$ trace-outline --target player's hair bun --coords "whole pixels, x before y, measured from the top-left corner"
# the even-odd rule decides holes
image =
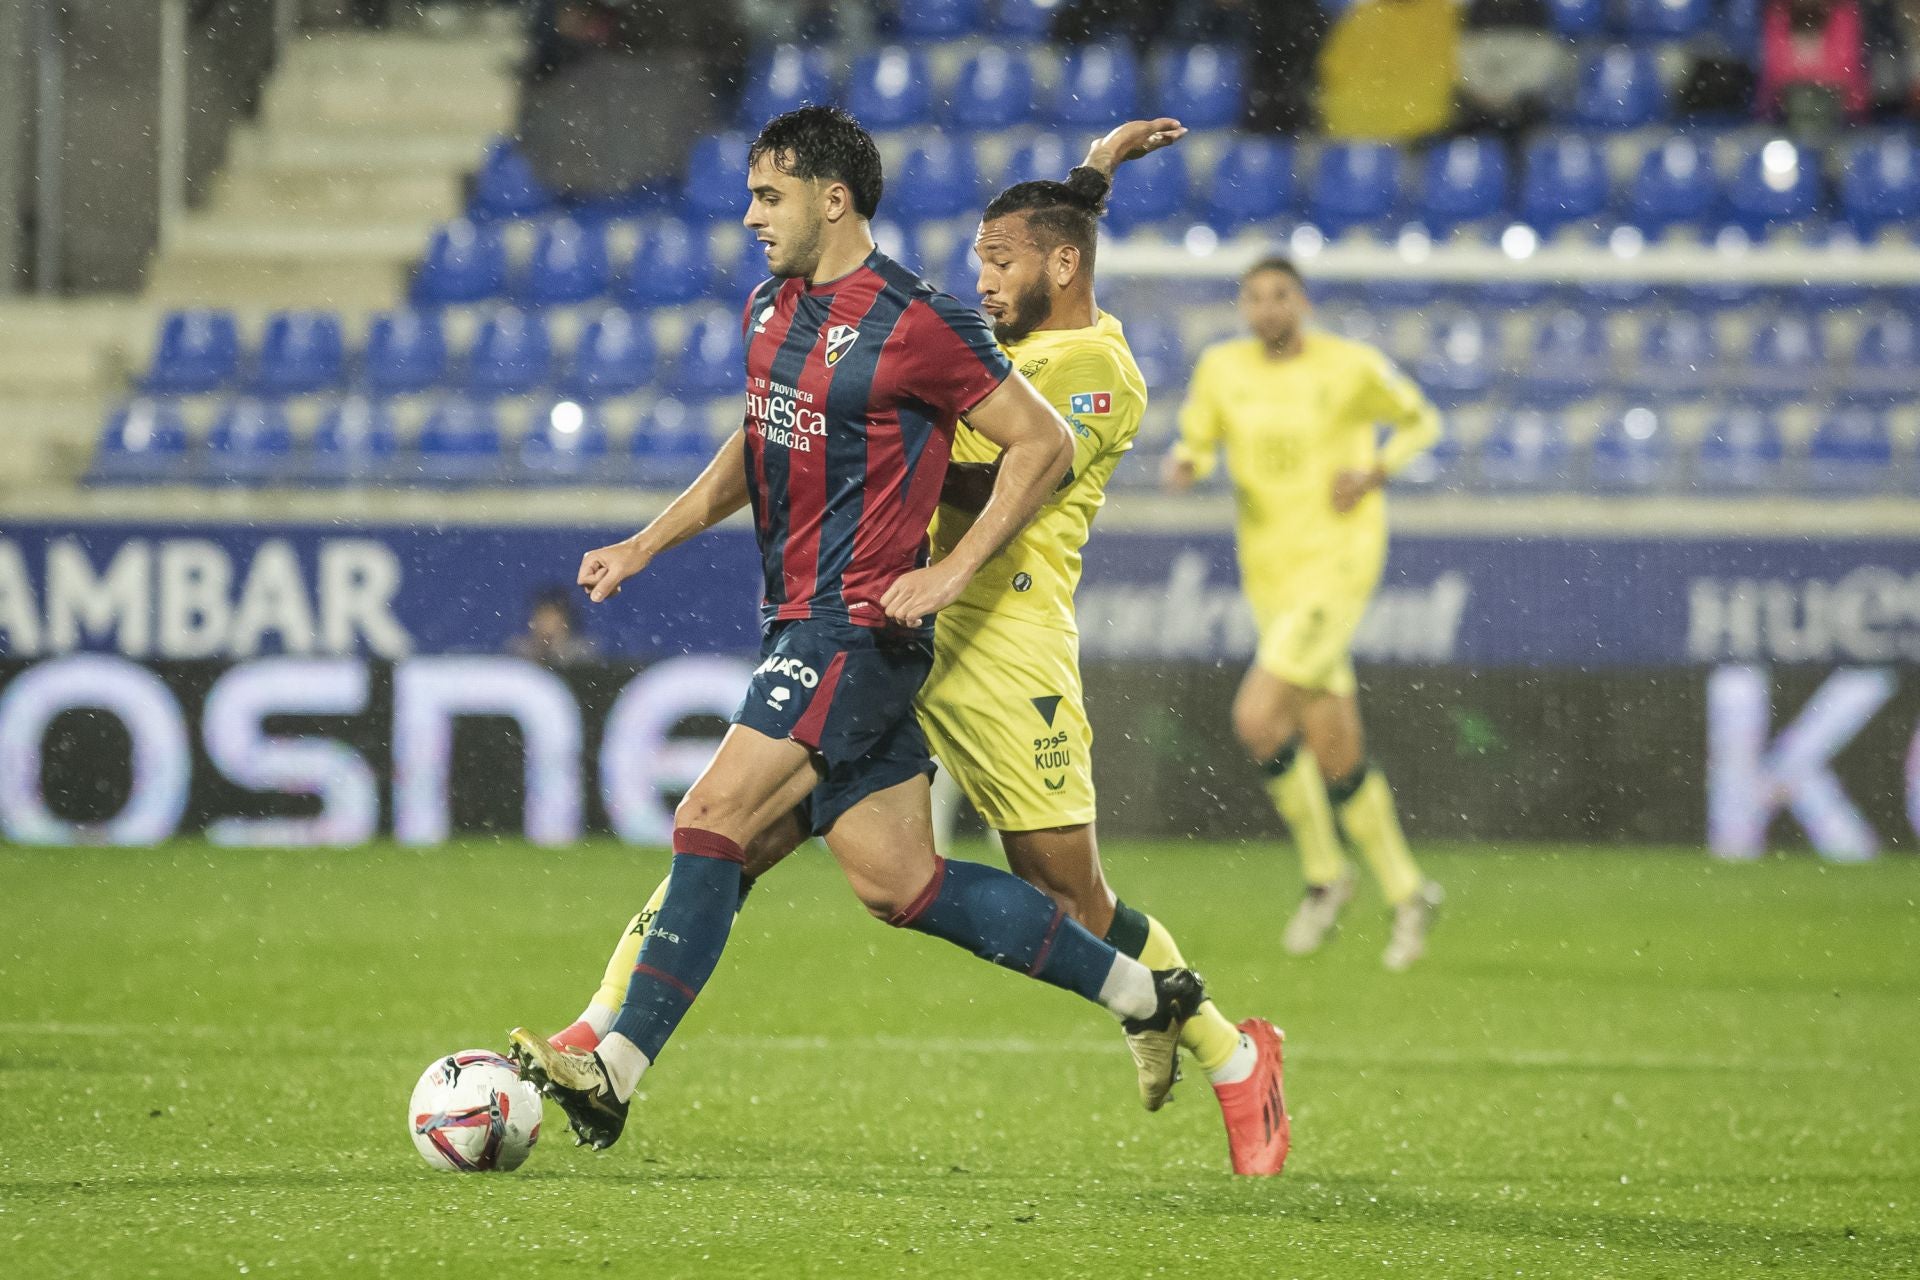
[[[1106,199],[1111,189],[1111,181],[1108,176],[1091,167],[1079,166],[1071,170],[1064,185],[1073,195],[1077,203],[1083,204],[1089,211],[1097,215],[1103,212]]]

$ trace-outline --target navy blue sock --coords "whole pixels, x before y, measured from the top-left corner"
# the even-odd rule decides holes
[[[1089,933],[1042,892],[1004,870],[972,862],[938,859],[939,868],[921,897],[888,921],[947,940],[999,965],[1026,973],[1097,1003],[1118,954],[1113,947]]]
[[[737,844],[711,832],[682,827],[675,830],[668,893],[643,942],[624,1002],[608,1033],[625,1036],[653,1062],[717,965],[741,899],[744,855]]]

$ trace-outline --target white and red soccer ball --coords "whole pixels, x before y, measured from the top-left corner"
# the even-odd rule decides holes
[[[438,1059],[425,1070],[411,1094],[408,1111],[408,1129],[421,1156],[433,1168],[459,1172],[503,1172],[515,1169],[525,1161],[539,1136],[542,1113],[541,1098],[508,1058],[487,1050],[465,1050]]]

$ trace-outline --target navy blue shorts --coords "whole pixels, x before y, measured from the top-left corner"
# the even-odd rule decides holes
[[[811,749],[824,763],[827,775],[802,806],[811,831],[825,834],[837,819],[866,797],[934,770],[929,749],[914,710],[914,697],[932,669],[932,638],[881,632],[848,623],[818,620],[775,621],[764,630],[759,662],[744,698],[731,720],[775,739],[790,738]]]

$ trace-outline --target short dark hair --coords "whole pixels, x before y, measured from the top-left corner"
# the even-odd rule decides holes
[[[769,119],[749,148],[748,161],[750,166],[763,156],[771,157],[779,171],[804,180],[822,179],[844,183],[851,193],[856,212],[863,218],[872,219],[879,206],[884,184],[881,158],[872,137],[848,112],[833,106],[807,105]]]
[[[1293,261],[1285,256],[1277,255],[1270,255],[1256,262],[1243,273],[1240,283],[1244,284],[1260,273],[1271,271],[1278,271],[1292,278],[1296,284],[1305,287],[1304,277]]]
[[[1036,242],[1044,252],[1064,243],[1078,248],[1084,268],[1090,271],[1095,257],[1099,216],[1103,212],[1111,181],[1096,170],[1080,166],[1069,173],[1067,181],[1037,180],[1023,182],[1003,190],[985,207],[983,222],[1016,214],[1023,215]]]

